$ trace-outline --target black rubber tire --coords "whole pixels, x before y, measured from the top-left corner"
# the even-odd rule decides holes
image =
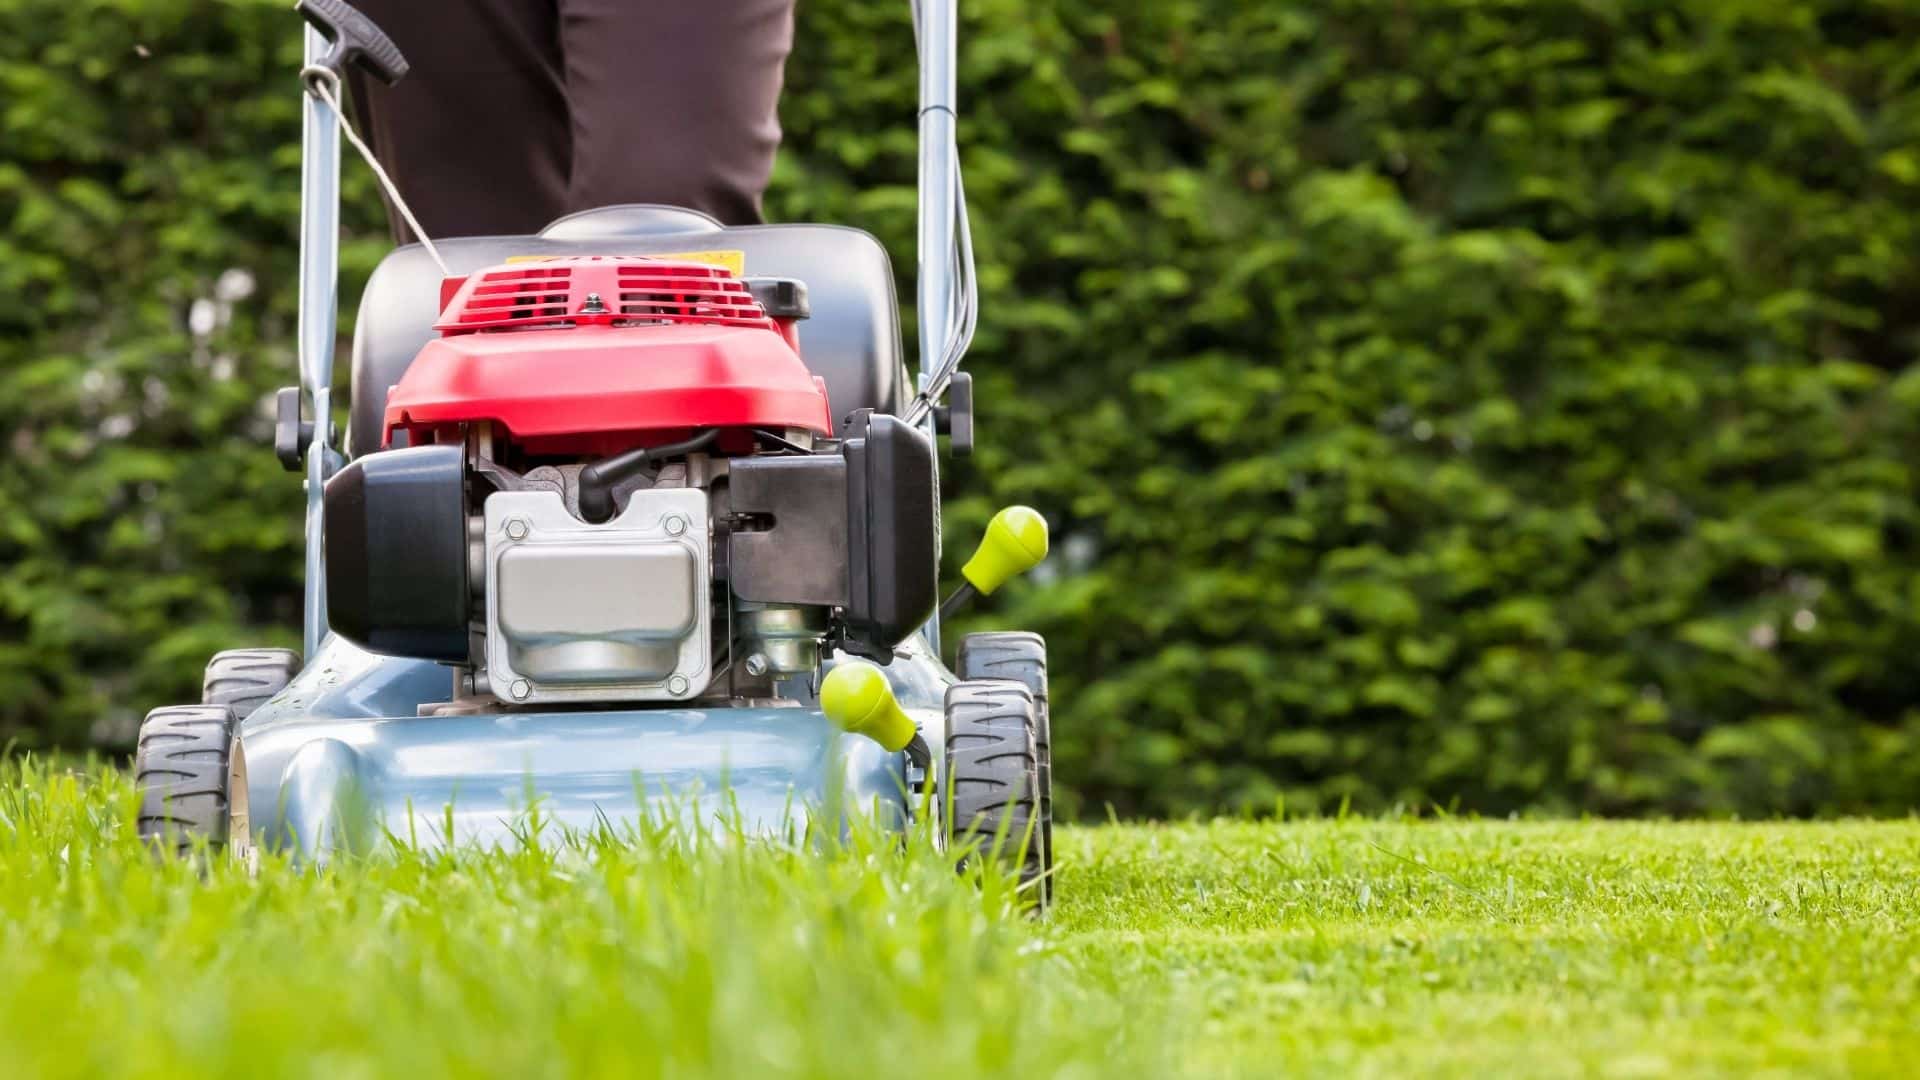
[[[1046,646],[1041,634],[1022,631],[970,633],[962,639],[957,652],[956,672],[962,680],[1009,680],[1025,686],[1033,696],[1036,709],[1035,740],[1036,744],[1040,825],[1040,841],[1044,846],[1047,865],[1052,866],[1054,851],[1052,832],[1050,725]],[[1049,874],[1041,886],[1050,898],[1053,882]]]
[[[285,688],[302,667],[300,654],[292,650],[277,648],[243,648],[223,651],[215,655],[206,667],[203,683],[202,704],[232,707],[237,719],[243,720],[257,708]]]
[[[1046,885],[1051,867],[1050,854],[1037,832],[1040,796],[1035,735],[1036,710],[1032,695],[1024,686],[1005,680],[960,681],[948,689],[945,702],[947,728],[943,771],[949,837],[958,844],[978,840],[983,846],[999,845],[995,854],[1010,861],[1019,857],[1018,877],[1038,908],[1045,908],[1052,899]]]
[[[149,713],[141,727],[135,759],[135,777],[140,796],[138,834],[164,852],[187,855],[198,841],[220,850],[237,838],[242,846],[248,841],[244,757],[236,737],[237,718],[227,705],[189,705],[158,708]]]

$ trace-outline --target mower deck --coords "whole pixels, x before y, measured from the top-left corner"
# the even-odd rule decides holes
[[[434,663],[376,656],[330,634],[316,656],[285,690],[254,712],[241,726],[254,837],[262,845],[320,861],[337,850],[368,851],[381,845],[384,833],[423,846],[515,843],[535,804],[546,827],[583,830],[655,814],[711,825],[735,821],[751,834],[786,835],[836,805],[902,828],[910,815],[905,756],[835,729],[810,702],[776,706],[546,711],[517,710],[485,715],[419,716],[419,706],[449,700],[450,669]],[[902,706],[920,723],[938,761],[944,730],[943,697],[954,678],[915,635],[886,671]]]

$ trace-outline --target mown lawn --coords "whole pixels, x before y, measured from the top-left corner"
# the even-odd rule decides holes
[[[1063,829],[1062,905],[1039,924],[1015,914],[1004,883],[962,884],[926,846],[860,838],[834,855],[652,835],[492,855],[397,855],[323,872],[156,863],[130,837],[131,795],[115,773],[78,775],[30,766],[0,771],[0,1061],[7,1076],[752,1076],[1493,1075],[1910,1074],[1920,1058],[1920,822],[1778,825],[1323,821]]]

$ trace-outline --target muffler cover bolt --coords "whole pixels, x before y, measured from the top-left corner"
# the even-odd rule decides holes
[[[668,693],[678,696],[686,693],[689,685],[687,680],[684,676],[672,675],[667,682]]]
[[[505,526],[506,535],[511,539],[517,541],[525,539],[529,531],[529,526],[524,519],[515,518],[508,521]]]
[[[688,523],[684,517],[677,515],[669,515],[664,522],[665,532],[670,536],[679,537],[687,531]]]
[[[515,680],[510,687],[510,693],[512,697],[518,700],[524,700],[530,693],[530,684],[525,680]]]

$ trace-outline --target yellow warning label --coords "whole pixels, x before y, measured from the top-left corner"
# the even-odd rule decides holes
[[[743,250],[709,250],[703,251],[664,253],[649,253],[641,257],[650,259],[688,261],[723,267],[736,277],[745,277],[745,259]],[[511,263],[544,261],[572,256],[550,255],[520,255],[508,257],[505,261]]]

